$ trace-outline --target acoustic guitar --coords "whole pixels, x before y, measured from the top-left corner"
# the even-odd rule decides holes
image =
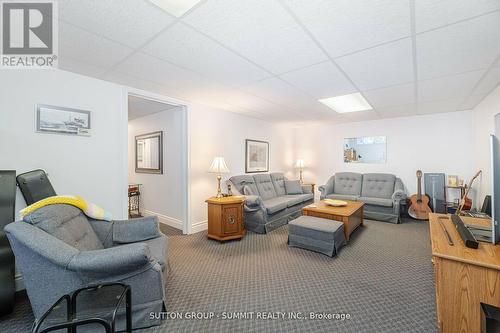
[[[469,183],[466,188],[466,190],[463,197],[460,202],[459,206],[457,210],[457,214],[459,215],[463,212],[461,211],[470,210],[472,207],[472,199],[469,198],[468,195],[473,183],[478,176],[482,173],[482,170],[479,170],[473,177],[469,182]]]
[[[416,174],[418,182],[418,189],[417,194],[412,195],[410,198],[411,203],[409,208],[408,213],[412,218],[420,220],[428,220],[429,215],[432,211],[429,205],[429,197],[422,193],[421,184],[422,172],[421,170],[417,170]]]

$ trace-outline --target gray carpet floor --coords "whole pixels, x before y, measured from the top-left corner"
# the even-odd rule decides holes
[[[287,246],[287,225],[264,236],[250,233],[242,240],[222,244],[206,239],[206,232],[185,236],[168,227],[162,228],[169,236],[171,274],[167,282],[167,309],[171,315],[184,315],[183,319],[166,319],[162,326],[141,330],[148,333],[157,332],[437,332],[433,272],[427,223],[409,220],[399,225],[370,221],[365,221],[365,226],[354,233],[349,244],[334,258]],[[29,332],[33,317],[26,296],[20,295],[14,313],[0,319],[0,332]],[[348,314],[350,319],[311,319],[309,314]],[[234,313],[253,313],[253,319],[229,319],[224,316]],[[213,319],[186,319],[185,314],[191,313],[213,315]],[[285,313],[285,318],[276,319],[264,318],[262,313],[278,313]],[[299,315],[300,319],[287,318],[291,312]]]

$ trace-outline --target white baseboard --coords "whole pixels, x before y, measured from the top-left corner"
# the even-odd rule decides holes
[[[197,233],[208,229],[208,221],[206,220],[198,222],[197,223],[193,223],[191,231],[193,232],[191,233]]]
[[[180,220],[161,214],[147,210],[143,210],[142,212],[144,216],[157,216],[160,223],[162,223],[180,230],[184,229],[183,228],[183,222]]]

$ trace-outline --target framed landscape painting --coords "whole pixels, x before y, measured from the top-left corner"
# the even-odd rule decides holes
[[[81,136],[91,136],[91,115],[90,111],[67,108],[47,105],[38,104],[36,107],[36,132],[74,135]]]
[[[246,150],[245,148],[246,156],[245,171],[246,173],[267,172],[269,171],[269,143],[264,141],[253,140],[247,139],[246,142]]]

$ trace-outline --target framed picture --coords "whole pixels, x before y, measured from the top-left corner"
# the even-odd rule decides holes
[[[91,136],[91,112],[89,111],[39,104],[36,107],[36,122],[35,126],[36,132],[62,134],[82,136]]]
[[[245,171],[246,173],[267,172],[269,171],[269,143],[264,141],[246,139],[246,147],[245,152],[246,156]]]
[[[452,187],[456,187],[459,186],[459,181],[458,176],[454,175],[448,175],[448,186]]]

